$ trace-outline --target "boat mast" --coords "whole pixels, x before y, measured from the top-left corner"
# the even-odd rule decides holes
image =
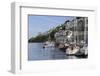
[[[73,29],[74,35],[74,43],[76,43],[76,16],[74,19],[74,25],[73,23],[74,31]]]
[[[49,34],[48,41],[51,41],[50,32],[51,34],[51,29],[50,29]],[[48,27],[50,28],[50,26]]]
[[[50,33],[49,34],[48,41],[50,41],[51,40]]]
[[[84,18],[85,25],[84,26],[84,41],[86,44],[86,31],[87,33],[86,29],[87,25],[86,20],[86,18]]]
[[[77,22],[77,43],[79,43],[79,28],[78,19],[76,20]]]

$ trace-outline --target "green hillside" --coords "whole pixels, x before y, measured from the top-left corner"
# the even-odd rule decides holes
[[[60,28],[62,28],[62,30],[65,30],[65,24],[64,26],[65,23],[61,25],[59,25],[56,27],[47,31],[48,33],[45,35],[39,35],[35,37],[31,37],[28,41],[29,42],[44,42],[48,40],[50,36],[50,39],[54,41],[55,40],[54,35],[55,33],[59,31]]]

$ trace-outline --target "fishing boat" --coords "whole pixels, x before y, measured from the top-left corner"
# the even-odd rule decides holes
[[[44,44],[43,48],[55,47],[53,46],[55,46],[53,41],[46,41]]]
[[[74,45],[70,45],[66,50],[66,54],[69,55],[75,55],[79,50],[80,49],[79,46]]]
[[[45,42],[43,46],[43,48],[48,48],[55,47],[55,42],[51,40],[50,34],[49,36],[48,41]]]

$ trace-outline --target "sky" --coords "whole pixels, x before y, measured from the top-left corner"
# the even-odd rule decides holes
[[[71,20],[75,17],[73,16],[50,16],[36,15],[29,15],[28,18],[28,23],[29,31],[28,29],[29,33],[29,38],[37,36],[39,32],[43,32],[42,33],[47,31],[52,28],[64,23],[66,20]]]

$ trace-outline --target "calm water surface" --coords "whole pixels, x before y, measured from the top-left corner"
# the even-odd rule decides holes
[[[44,50],[43,45],[43,43],[29,43],[28,54],[28,60],[49,60],[62,59],[75,59],[78,57],[72,56],[67,56],[65,52],[62,51],[57,48],[45,48]]]

